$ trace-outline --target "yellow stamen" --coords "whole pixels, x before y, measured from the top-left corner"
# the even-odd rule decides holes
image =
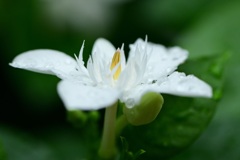
[[[121,57],[120,54],[120,50],[118,49],[115,53],[112,59],[112,62],[110,68],[112,71],[120,61]],[[114,80],[117,80],[121,72],[121,64],[120,64],[113,76]]]

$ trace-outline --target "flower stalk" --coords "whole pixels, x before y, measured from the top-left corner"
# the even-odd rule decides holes
[[[102,139],[98,153],[101,158],[106,159],[113,159],[113,158],[116,154],[117,149],[116,148],[116,119],[117,107],[118,103],[116,102],[113,106],[106,108],[105,113],[104,122]]]
[[[119,117],[118,118],[116,122],[116,137],[119,137],[122,131],[129,123],[126,116],[124,114]]]

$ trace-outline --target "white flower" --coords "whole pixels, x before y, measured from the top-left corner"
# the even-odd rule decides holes
[[[46,20],[47,20],[54,25],[59,28],[69,28],[73,29],[77,31],[92,33],[98,33],[107,32],[110,28],[112,23],[116,20],[119,13],[118,9],[116,9],[118,6],[128,2],[130,0],[72,0],[38,0],[39,4],[39,11],[41,11]],[[95,28],[96,24],[98,27],[98,29]]]
[[[130,45],[130,51],[127,63],[123,49],[123,47],[116,50],[109,41],[100,38],[95,43],[93,47],[92,53],[87,62],[87,67],[85,67],[82,59],[84,42],[82,46],[78,57],[73,58],[59,51],[44,49],[33,50],[25,52],[17,56],[10,65],[14,67],[42,73],[57,75],[62,81],[59,82],[58,87],[58,92],[68,110],[73,110],[77,109],[86,110],[93,110],[103,108],[111,105],[119,99],[123,102],[130,108],[137,104],[144,93],[151,91],[182,96],[197,97],[212,97],[212,89],[208,84],[192,75],[187,76],[183,73],[175,71],[179,65],[187,59],[188,52],[178,47],[166,48],[162,45],[150,43],[139,38],[134,44]]]

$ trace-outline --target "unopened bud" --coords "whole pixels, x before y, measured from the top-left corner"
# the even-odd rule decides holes
[[[145,94],[144,94],[141,99],[139,104],[131,108],[127,108],[124,104],[123,112],[125,115],[129,123],[136,126],[141,125],[147,124],[151,122],[156,118],[160,111],[164,102],[164,100],[162,96],[158,93],[153,92],[149,92]]]
[[[71,124],[72,122],[72,125],[78,128],[79,127],[81,127],[85,125],[88,118],[87,114],[84,112],[80,110],[75,110],[73,111],[68,111],[67,114],[67,119]]]

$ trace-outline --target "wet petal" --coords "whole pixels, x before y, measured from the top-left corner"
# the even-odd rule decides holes
[[[110,106],[117,101],[119,96],[119,92],[118,91],[111,88],[101,88],[94,86],[88,86],[77,83],[70,81],[61,81],[58,85],[58,92],[64,104],[68,110],[78,110],[76,109],[85,110],[95,110],[103,108]]]
[[[73,58],[62,52],[54,50],[46,49],[39,49],[37,50],[31,50],[23,53],[17,56],[10,65],[14,67],[28,70],[41,73],[57,75],[59,77],[63,79],[68,78],[77,74],[78,74],[76,69],[77,67],[77,63]]]
[[[175,72],[166,78],[162,81],[157,81],[156,83],[150,84],[141,84],[128,90],[123,92],[122,96],[120,98],[121,101],[125,103],[128,108],[131,108],[139,103],[140,100],[143,95],[148,92],[155,92],[168,94],[180,96],[193,97],[202,97],[211,98],[212,96],[212,88],[208,84],[203,81],[192,75],[187,76],[183,73]]]
[[[88,64],[87,67],[88,71],[94,73],[90,76],[98,83],[108,83],[111,81],[111,77],[110,76],[111,72],[110,67],[113,56],[116,50],[112,44],[107,40],[102,38],[100,38],[95,41],[92,52],[91,57],[92,59],[88,61],[90,62],[91,60],[91,65]]]
[[[116,50],[116,48],[107,40],[103,38],[100,38],[96,40],[93,46],[92,55],[96,54],[95,53],[100,55],[102,59],[104,59],[110,62],[111,62],[113,56]],[[94,60],[94,57],[93,58]]]
[[[182,49],[179,47],[165,48],[165,47],[161,45],[143,41],[142,39],[138,39],[134,44],[130,45],[131,50],[129,54],[133,54],[138,46],[140,46],[143,50],[147,50],[143,53],[141,54],[147,54],[147,64],[144,76],[144,79],[141,81],[145,83],[150,82],[169,75],[176,70],[178,66],[184,62],[187,59],[188,53],[186,50]]]
[[[142,85],[138,85],[128,90],[124,91],[123,92],[123,93],[120,98],[121,102],[124,102],[127,108],[131,108],[135,106],[136,105],[138,105],[141,99],[141,98],[145,93],[150,92],[159,92],[152,86],[154,85],[144,84],[140,84]]]
[[[165,81],[161,82],[158,85],[158,82],[156,82],[156,91],[157,89],[160,93],[164,93],[182,96],[195,97],[212,97],[212,89],[208,84],[196,77],[192,75],[189,75],[187,76],[183,73],[175,72],[168,77],[167,77]]]

